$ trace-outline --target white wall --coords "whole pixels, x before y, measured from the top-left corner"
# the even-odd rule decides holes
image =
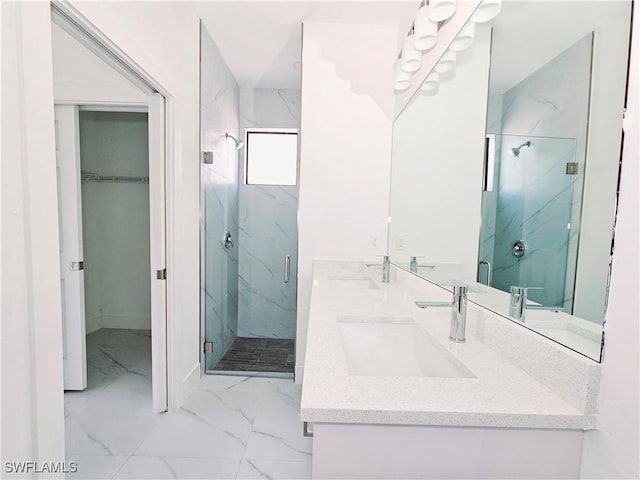
[[[609,252],[613,223],[611,212],[615,209],[616,196],[615,187],[618,175],[617,162],[620,150],[621,113],[623,108],[624,92],[619,86],[624,84],[624,73],[626,69],[629,32],[627,27],[631,8],[629,1],[587,3],[599,21],[594,26],[593,60],[589,114],[589,126],[583,199],[583,206],[574,297],[574,316],[590,318],[589,311],[602,311],[602,292],[606,292],[609,267],[609,257],[601,252]]]
[[[477,267],[478,243],[481,215],[481,182],[484,153],[490,50],[490,29],[478,27],[473,48],[459,54],[455,76],[440,82],[438,94],[432,95],[418,93],[393,124],[393,161],[391,180],[389,250],[393,263],[407,265],[411,256],[425,256],[419,263],[456,265],[454,276],[456,280],[474,281]],[[453,279],[441,277],[442,282]]]
[[[142,104],[146,105],[148,101],[146,94],[136,87],[85,46],[80,43],[60,26],[52,24],[53,62],[54,94],[55,103],[91,103],[98,102],[102,104],[122,103]]]
[[[640,261],[638,251],[639,240],[640,176],[638,160],[640,138],[639,129],[640,103],[639,90],[640,9],[637,2],[634,9],[633,37],[628,104],[628,121],[625,133],[621,188],[608,307],[605,318],[605,352],[602,366],[603,372],[599,397],[599,430],[586,432],[584,441],[581,478],[594,478],[605,479],[620,478],[635,479],[640,478],[640,443],[639,439],[640,413],[639,355],[640,333],[638,315],[640,307],[638,299]]]
[[[148,183],[126,182],[98,182],[88,181],[81,184],[82,196],[82,220],[86,332],[90,333],[100,328],[151,329],[151,309],[149,187]],[[79,118],[81,170],[104,175],[149,177],[148,126],[147,113],[80,111]]]
[[[386,241],[391,143],[391,125],[394,107],[391,66],[395,58],[396,28],[389,27],[308,22],[303,25],[301,142],[299,208],[299,243],[296,358],[296,381],[301,382],[305,351],[311,289],[312,259],[361,259],[386,252]],[[372,237],[377,245],[372,247]]]
[[[1,371],[2,407],[1,413],[3,477],[5,460],[64,461],[64,446],[62,352],[62,337],[58,235],[52,74],[51,65],[49,3],[16,3],[1,2],[2,61],[2,152],[1,156],[2,198],[2,262],[2,321],[1,332],[2,346]]]
[[[199,252],[197,248],[199,237],[199,20],[190,5],[171,2],[148,3],[142,2],[72,2],[73,6],[165,89],[169,94],[169,123],[167,133],[173,147],[168,159],[167,176],[169,182],[167,203],[168,247],[168,309],[170,341],[169,373],[170,397],[170,408],[176,408],[193,384],[193,375],[198,372],[200,344],[199,333]],[[49,8],[45,3],[40,8]],[[41,43],[47,47],[46,40]]]

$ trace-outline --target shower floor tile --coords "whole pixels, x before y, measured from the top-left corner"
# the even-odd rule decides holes
[[[239,371],[293,373],[294,369],[294,348],[295,340],[289,339],[255,338],[238,337],[216,366],[214,370],[223,371]]]

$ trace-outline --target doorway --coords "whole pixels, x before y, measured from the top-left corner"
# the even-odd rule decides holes
[[[213,374],[267,376],[293,378],[295,359],[298,230],[297,225],[298,195],[298,134],[300,126],[300,90],[279,88],[241,88],[230,73],[218,67],[223,61],[209,32],[201,24],[201,148],[203,152],[201,171],[201,319],[205,372]]]
[[[70,398],[90,397],[92,388],[125,374],[147,382],[147,399],[144,403],[149,413],[168,410],[166,243],[165,210],[166,94],[118,53],[117,47],[76,14],[71,6],[56,4],[52,6],[52,23],[59,205],[63,310],[65,388]]]

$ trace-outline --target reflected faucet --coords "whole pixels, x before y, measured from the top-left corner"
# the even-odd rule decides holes
[[[423,309],[431,307],[451,307],[451,320],[449,340],[458,343],[465,343],[466,317],[468,285],[453,285],[453,297],[451,302],[441,302],[415,301],[416,306]]]
[[[418,265],[417,256],[411,256],[410,259],[410,271],[414,273],[417,273],[418,271]]]
[[[384,255],[383,257],[382,270],[382,283],[389,283],[390,271],[390,259],[389,255]]]
[[[551,307],[540,305],[527,305],[527,298],[528,290],[533,289],[539,290],[543,287],[525,287],[511,286],[510,291],[511,296],[510,297],[509,316],[524,323],[525,321],[527,310],[546,310],[558,312],[562,310],[562,307]]]

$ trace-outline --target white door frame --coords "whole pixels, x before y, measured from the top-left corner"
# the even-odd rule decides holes
[[[151,230],[150,245],[152,254],[151,269],[153,273],[152,282],[161,282],[164,288],[163,300],[152,305],[152,370],[153,410],[159,412],[175,409],[176,399],[173,369],[174,362],[173,351],[174,340],[171,317],[171,294],[173,287],[171,272],[172,246],[170,239],[171,223],[167,221],[168,206],[173,197],[170,182],[165,174],[173,163],[173,142],[171,125],[173,120],[173,99],[170,93],[152,77],[143,70],[114,43],[92,24],[69,3],[52,1],[52,20],[143,91],[149,95],[148,111],[149,135],[154,144],[150,145],[149,159],[150,181],[150,193],[155,192],[156,198],[162,199],[160,205],[150,205],[150,209],[160,207],[162,214],[161,227]],[[134,109],[146,106],[140,104],[104,102],[67,101],[59,103],[75,103],[86,108],[117,109]],[[156,280],[155,271],[167,268],[166,280]],[[161,315],[153,315],[160,309]]]

